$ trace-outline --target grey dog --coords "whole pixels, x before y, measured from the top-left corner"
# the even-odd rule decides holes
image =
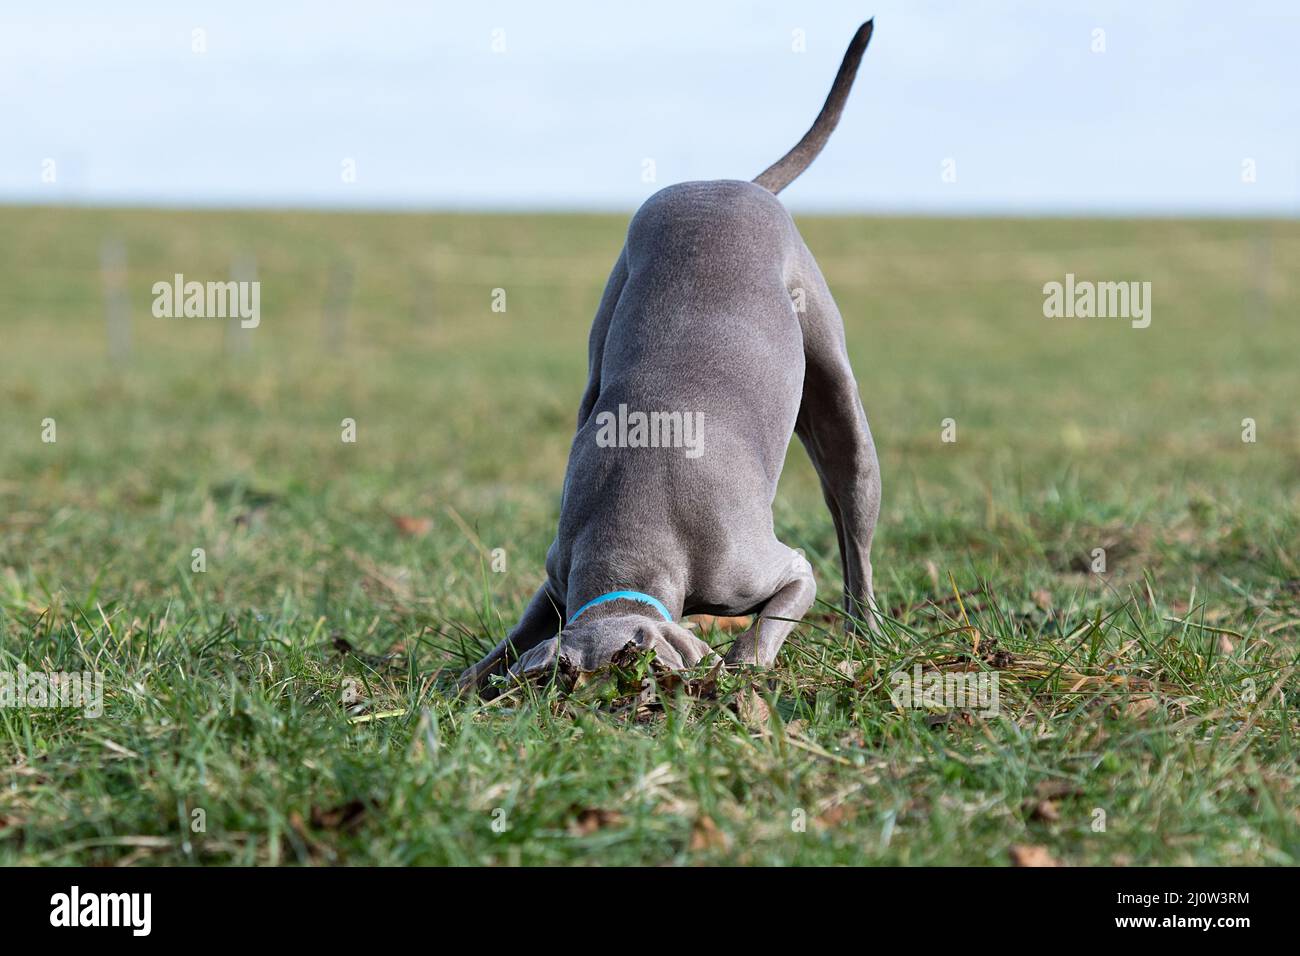
[[[565,479],[557,535],[547,554],[546,579],[506,638],[461,676],[462,687],[479,686],[488,675],[595,671],[625,647],[654,651],[660,665],[679,670],[717,659],[712,648],[677,622],[686,614],[757,615],[725,654],[726,664],[771,666],[788,634],[813,603],[816,589],[810,564],[774,535],[772,505],[791,436],[797,433],[812,460],[837,531],[849,621],[876,626],[870,548],[881,500],[877,457],[847,354],[842,319],[817,265],[777,195],[817,157],[838,121],[873,29],[870,21],[857,30],[814,125],[792,150],[752,181],[686,182],[657,191],[636,212],[596,313],[589,340],[589,379],[581,401]],[[683,423],[694,425],[693,444],[683,447]]]

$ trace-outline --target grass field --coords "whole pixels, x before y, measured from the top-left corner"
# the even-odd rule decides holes
[[[658,713],[522,691],[485,704],[448,695],[447,677],[508,629],[541,579],[585,367],[587,326],[627,222],[624,216],[399,215],[0,209],[0,671],[100,671],[105,710],[0,708],[0,863],[999,864],[1036,857],[1068,864],[1293,864],[1300,860],[1300,787],[1297,782],[1300,621],[1300,226],[1297,222],[800,219],[846,318],[851,352],[881,458],[885,499],[874,551],[878,596],[892,618],[881,637],[849,642],[835,627],[840,584],[831,523],[801,447],[792,449],[775,510],[779,537],[809,554],[824,603],[794,633],[769,681],[734,678],[715,701],[670,697]],[[260,328],[232,335],[219,320],[153,318],[150,287],[162,279],[226,279],[233,259],[253,254],[262,286]],[[999,715],[895,708],[888,694],[891,673],[970,660],[999,674]],[[1153,321],[1044,319],[1042,285],[1065,276],[1153,282]],[[109,359],[100,257],[106,239],[126,248],[131,354]],[[356,420],[356,443],[341,441],[342,419]],[[507,312],[492,311],[494,287],[507,290]],[[956,442],[941,441],[943,420],[955,420]]]

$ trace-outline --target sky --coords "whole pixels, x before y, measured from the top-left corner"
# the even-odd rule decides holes
[[[782,195],[790,207],[806,211],[950,214],[1187,214],[1296,216],[1300,211],[1300,2],[956,2],[590,2],[245,2],[0,3],[0,202],[413,209],[631,209],[661,186],[690,179],[752,178],[799,140],[819,110],[848,42],[860,22],[874,16],[876,30],[839,128],[817,162]]]

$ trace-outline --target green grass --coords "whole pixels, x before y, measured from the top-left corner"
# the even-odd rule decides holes
[[[776,505],[777,534],[812,560],[824,602],[794,633],[769,680],[728,679],[716,701],[669,696],[659,713],[602,705],[590,695],[513,693],[489,705],[448,696],[446,676],[510,627],[541,578],[585,367],[587,327],[627,221],[619,216],[418,216],[0,209],[0,670],[101,671],[106,712],[0,708],[0,863],[1007,863],[1012,845],[1040,846],[1063,864],[1295,864],[1300,858],[1296,746],[1300,612],[1300,284],[1297,222],[809,219],[799,223],[845,313],[851,352],[881,457],[885,500],[874,552],[878,595],[893,617],[879,638],[849,642],[837,630],[838,564],[830,521],[802,449],[793,448]],[[235,255],[255,252],[262,284],[262,325],[232,350],[218,321],[152,318],[150,285],[173,275],[223,280]],[[972,652],[1001,678],[1001,714],[992,718],[893,707],[888,677],[916,662],[956,662]],[[1153,282],[1153,324],[1043,318],[1041,285],[1064,277]],[[126,361],[108,360],[99,255],[109,236],[127,247],[134,348]],[[346,260],[357,276],[342,342],[332,345],[324,315],[331,266]],[[393,516],[427,519],[425,534],[401,534]],[[358,442],[340,441],[342,418],[357,420]],[[1092,549],[1106,549],[1106,574],[1090,572]],[[944,418],[957,420],[957,442],[939,441]],[[490,310],[495,287],[507,289],[508,312]],[[1257,421],[1258,442],[1240,440],[1245,417]],[[207,571],[191,571],[192,549],[206,549]],[[57,442],[40,441],[44,418],[56,420]],[[494,548],[505,549],[507,571],[490,569]]]

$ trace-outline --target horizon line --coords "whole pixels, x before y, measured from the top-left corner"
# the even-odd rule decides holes
[[[68,210],[72,209],[177,212],[264,212],[346,214],[463,215],[633,215],[641,205],[590,203],[557,204],[551,203],[438,203],[364,202],[330,203],[303,199],[222,201],[218,200],[177,201],[163,198],[108,199],[92,198],[52,200],[36,200],[26,196],[8,196],[0,193],[0,208]],[[943,219],[1187,219],[1289,221],[1300,220],[1300,206],[1289,208],[1272,205],[1248,208],[1217,205],[1175,205],[1033,204],[961,204],[953,207],[925,204],[835,206],[784,203],[794,216]]]

